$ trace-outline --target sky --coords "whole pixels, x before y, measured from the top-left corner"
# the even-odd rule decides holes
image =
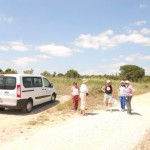
[[[81,75],[102,75],[106,74],[115,75],[120,72],[120,66],[127,65],[136,65],[144,69],[146,75],[150,75],[150,0],[0,0],[0,69],[5,70],[8,68],[15,70],[19,73],[23,73],[23,71],[33,69],[35,74],[39,74],[45,71],[47,71],[52,74],[56,71],[56,74],[61,73],[65,74],[68,70],[73,69],[77,71]]]

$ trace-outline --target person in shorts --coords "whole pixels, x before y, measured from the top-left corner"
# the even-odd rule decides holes
[[[104,98],[105,110],[107,111],[108,110],[112,111],[112,97],[113,89],[111,83],[111,81],[109,80],[107,80],[106,83],[101,89],[104,93]]]

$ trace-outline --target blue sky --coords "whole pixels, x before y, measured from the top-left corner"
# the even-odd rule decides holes
[[[150,75],[150,1],[148,0],[0,0],[0,68],[4,70],[10,68],[18,71],[18,73],[23,73],[23,71],[33,69],[35,74],[41,73],[45,70],[51,73],[55,72],[58,73],[66,73],[68,70],[73,69],[77,70],[81,75],[85,74],[89,75],[106,74],[115,74],[119,72],[120,66],[128,64],[132,65],[136,65],[145,69],[146,75]]]

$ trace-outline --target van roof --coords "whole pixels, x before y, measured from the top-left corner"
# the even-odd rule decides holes
[[[26,74],[0,74],[0,76],[11,76],[15,77],[20,76],[20,77],[27,76],[36,77],[34,76],[39,77],[45,77],[41,75]]]

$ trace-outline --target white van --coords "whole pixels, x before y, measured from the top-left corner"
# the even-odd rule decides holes
[[[20,109],[24,110],[22,111],[27,113],[31,112],[31,111],[34,105],[35,106],[41,104],[48,101],[54,102],[56,98],[56,93],[55,88],[54,88],[52,83],[46,78],[43,76],[39,75],[19,74],[0,74],[0,110],[5,110],[5,108]]]

